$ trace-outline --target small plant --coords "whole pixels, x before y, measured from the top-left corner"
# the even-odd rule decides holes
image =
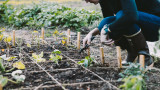
[[[130,75],[137,76],[139,75],[144,76],[145,70],[142,68],[140,68],[140,64],[138,63],[134,64],[136,63],[130,63],[129,67],[125,70],[119,74],[122,78],[120,79],[127,77],[132,76]]]
[[[86,67],[92,66],[93,63],[97,63],[97,62],[94,58],[87,56],[86,55],[85,59],[82,60],[78,62],[78,64],[83,65]]]
[[[21,70],[13,71],[15,68],[20,69],[25,69],[25,65],[20,61],[21,62],[16,62],[12,64],[5,64],[4,66],[4,62],[3,64],[4,60],[5,60],[9,62],[10,61],[15,59],[16,57],[15,56],[11,57],[6,57],[6,55],[2,55],[4,56],[0,56],[0,73],[3,75],[0,75],[0,83],[3,88],[8,82],[8,81],[12,83],[17,84],[21,82],[24,82],[25,78],[25,76],[23,75],[17,75],[22,73],[22,71]],[[13,72],[11,74],[13,78],[14,80],[15,78],[15,81],[8,78],[9,77],[6,77],[2,76],[6,73],[8,73],[9,72]],[[12,68],[8,70],[5,69],[11,67],[8,65],[13,65],[13,68]]]
[[[66,44],[67,40],[66,42],[67,38],[66,37],[62,37],[62,44],[66,46],[67,46],[67,42]]]
[[[6,67],[8,67],[8,66],[4,66],[4,60],[10,61],[14,59],[16,57],[6,57],[6,55],[2,55],[4,56],[0,56],[0,71],[3,73],[9,72],[15,69],[16,68],[11,68],[10,70],[6,70]]]
[[[59,64],[57,63],[61,60],[62,60],[63,57],[60,55],[58,54],[61,54],[61,51],[57,50],[54,50],[50,56],[50,59],[48,59],[54,61],[58,66]]]
[[[31,44],[27,43],[27,47],[31,48]]]
[[[3,39],[3,34],[1,34],[0,37],[0,43]]]
[[[33,59],[37,62],[45,62],[47,60],[41,57],[43,57],[43,52],[42,50],[41,54],[37,55],[36,53],[32,53],[32,55]]]
[[[6,43],[7,49],[7,56],[9,56],[9,54],[10,48],[9,50],[10,46],[10,45],[12,38],[13,37],[9,36],[4,38],[4,42]]]
[[[15,70],[17,71],[13,71],[11,75],[12,75],[12,76],[16,81],[16,83],[24,82],[25,78],[25,75],[19,75],[23,73],[22,72],[21,70]]]
[[[41,37],[39,37],[39,34],[38,31],[35,30],[32,32],[32,44],[33,44],[33,40],[36,40],[34,41],[34,44],[36,44],[38,46],[38,50],[40,48],[40,42],[42,38]],[[33,39],[34,38],[34,39]]]
[[[57,29],[53,32],[53,37],[57,38],[56,39],[56,41],[58,41],[58,37],[62,35],[64,33],[60,33]]]
[[[25,69],[25,65],[20,61],[18,62],[13,63],[13,67],[17,68],[18,69]]]
[[[124,81],[124,84],[119,87],[120,89],[125,90],[146,90],[146,85],[145,81],[141,75],[136,76],[132,76],[132,75],[128,77],[126,77],[121,81]]]
[[[10,67],[8,66],[12,64],[6,64],[4,67],[4,60],[8,61],[8,62],[13,60],[17,58],[15,56],[11,57],[6,57],[6,55],[2,55],[1,57],[0,55],[0,72],[5,73],[13,71],[15,68],[20,69],[25,69],[25,66],[21,61],[13,63],[13,68],[12,68],[8,70],[5,69],[8,67]]]
[[[16,84],[23,82],[24,82],[25,78],[26,78],[25,75],[18,75],[22,73],[22,71],[20,70],[15,70],[17,71],[13,71],[11,74],[13,78],[14,80],[15,78],[15,81],[8,78],[9,77],[5,77],[2,75],[0,75],[0,85],[3,87],[9,82]]]
[[[119,87],[122,89],[125,90],[146,90],[146,86],[144,78],[145,76],[145,70],[142,68],[140,68],[140,64],[136,63],[138,64],[130,63],[129,67],[118,75],[122,76],[121,77],[119,80],[119,81],[123,81],[125,83]]]

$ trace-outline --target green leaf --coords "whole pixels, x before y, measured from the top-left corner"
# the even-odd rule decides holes
[[[3,88],[8,82],[8,78],[6,77],[2,77],[4,76],[0,75],[0,83],[2,86]]]
[[[0,70],[1,72],[5,72],[5,68],[3,64],[3,60],[0,56]]]
[[[61,54],[61,51],[60,51],[56,49],[57,50],[55,50],[51,53],[56,54]]]
[[[83,64],[85,60],[82,60],[77,63],[81,65]]]

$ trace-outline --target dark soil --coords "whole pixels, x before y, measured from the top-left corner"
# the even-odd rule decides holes
[[[24,82],[19,84],[8,83],[4,88],[4,90],[15,89],[34,89],[38,87],[39,89],[46,90],[62,90],[62,86],[61,88],[51,77],[55,78],[56,80],[62,84],[66,89],[73,90],[111,90],[115,90],[115,88],[111,87],[108,84],[92,73],[86,70],[79,65],[75,63],[85,58],[87,55],[86,53],[82,53],[80,54],[78,50],[74,47],[70,46],[68,47],[64,46],[61,44],[53,44],[52,46],[46,45],[40,45],[39,47],[32,45],[31,49],[25,45],[22,46],[21,56],[20,53],[20,48],[10,48],[10,55],[13,56],[17,56],[17,58],[22,60],[27,68],[23,71],[26,78]],[[120,71],[117,67],[117,59],[108,57],[109,61],[105,61],[105,65],[104,65],[97,64],[87,68],[92,71],[103,79],[117,87],[123,83],[117,81],[120,77],[119,75]],[[158,90],[160,87],[160,74],[156,72],[147,73],[148,79],[146,79],[147,85],[148,90]],[[54,61],[49,60],[49,56],[55,49],[55,48],[60,50],[62,53],[63,59],[56,64]],[[44,53],[44,57],[42,57],[46,59],[46,62],[42,62],[37,64],[29,58],[32,57],[32,53],[37,53],[37,54],[41,53],[42,50]],[[110,55],[115,54],[115,52],[112,53],[113,50],[108,50],[109,53],[110,51]],[[42,70],[44,69],[52,76],[50,77],[46,72]],[[12,75],[8,74],[4,76],[6,76],[10,78],[11,76]],[[2,55],[6,53],[6,49],[5,51],[1,53]],[[25,54],[27,53],[30,57],[29,57]],[[68,59],[71,58],[72,60]],[[75,62],[71,61],[74,60]],[[99,58],[98,61],[100,61]],[[158,66],[158,64],[155,65]]]

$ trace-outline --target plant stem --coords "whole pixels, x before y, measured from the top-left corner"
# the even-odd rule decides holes
[[[15,67],[10,69],[6,71],[5,72],[7,73],[12,71],[16,68]]]
[[[15,84],[19,84],[18,83],[17,81],[14,81],[10,79],[7,80]]]
[[[10,44],[6,43],[7,47],[7,55],[5,56],[9,57],[9,45]]]

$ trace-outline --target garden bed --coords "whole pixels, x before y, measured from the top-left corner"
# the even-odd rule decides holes
[[[94,64],[93,66],[87,68],[76,63],[83,59],[88,55],[85,53],[79,53],[79,49],[78,51],[75,46],[65,46],[61,44],[54,43],[54,41],[52,40],[47,40],[47,43],[44,44],[40,44],[39,46],[30,44],[32,45],[29,48],[25,42],[21,47],[11,47],[9,52],[10,56],[15,56],[23,62],[26,68],[23,70],[23,74],[27,77],[23,83],[18,84],[8,83],[4,88],[4,90],[13,89],[20,89],[24,90],[31,89],[50,89],[61,90],[65,89],[74,90],[87,90],[85,89],[92,90],[117,90],[118,88],[123,82],[118,81],[119,77],[120,79],[119,73],[125,69],[121,70],[118,66],[116,56],[115,57],[116,52],[115,48],[109,48],[105,46],[104,48],[104,52],[108,54],[105,55],[105,60],[106,60],[104,65],[101,64],[99,49],[100,45],[98,44],[93,44],[95,45],[90,47],[91,51],[91,54],[94,55],[96,60],[97,60],[98,64]],[[160,88],[160,74],[157,70],[153,71],[153,70],[147,72],[147,76],[146,81],[148,90],[152,89],[155,90]],[[58,64],[53,61],[49,60],[50,59],[50,55],[56,48],[62,52],[60,55],[63,57],[61,61],[58,61]],[[45,62],[40,62],[38,63],[33,60],[32,55],[34,53],[40,54],[43,50],[43,58],[47,59],[46,60]],[[2,55],[6,53],[7,52],[6,48],[3,52],[1,51]],[[124,57],[125,52],[122,52],[122,58],[126,58]],[[6,74],[8,75],[3,75],[11,78],[10,74]],[[96,40],[94,42],[98,43],[100,41]],[[157,61],[156,63],[156,67],[158,65]],[[73,39],[74,41],[77,39]]]

